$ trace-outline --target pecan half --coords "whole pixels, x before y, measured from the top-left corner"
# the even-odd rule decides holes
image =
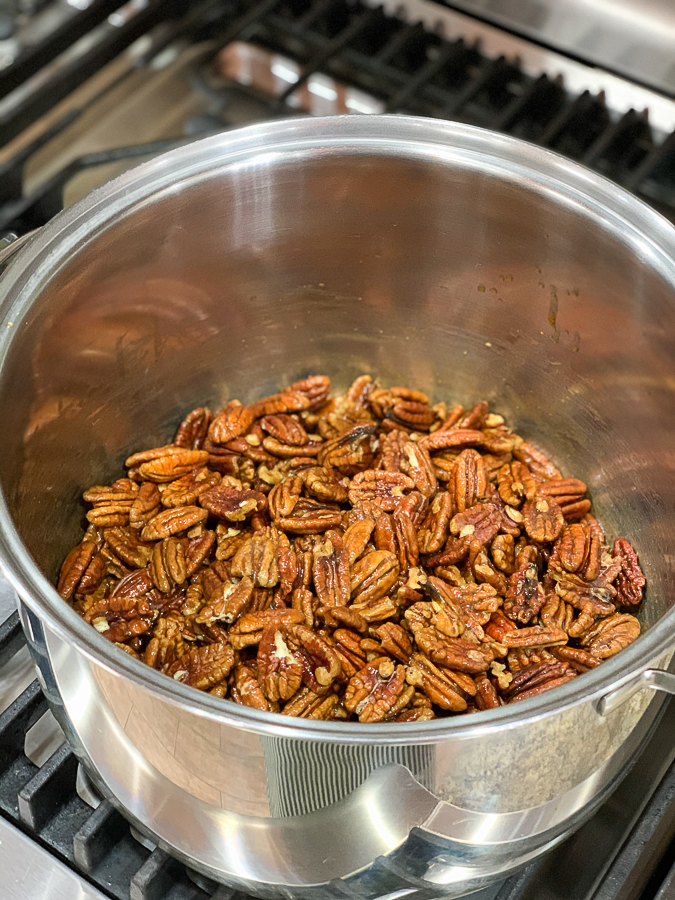
[[[534,500],[527,500],[523,507],[524,526],[527,533],[531,539],[540,543],[554,541],[560,534],[564,526],[565,522],[562,512],[556,502],[552,499],[548,499],[538,496]]]
[[[187,415],[178,428],[174,442],[178,447],[196,450],[201,450],[203,448],[213,416],[212,411],[204,407],[200,407],[193,410]]]
[[[162,540],[167,537],[186,531],[205,521],[208,515],[207,510],[194,506],[184,506],[179,508],[168,509],[158,513],[150,519],[141,532],[141,540],[146,541]]]
[[[516,571],[511,577],[504,603],[504,613],[515,622],[527,624],[539,613],[545,602],[545,594],[539,581],[537,567],[533,562]]]
[[[385,596],[396,583],[399,573],[399,564],[395,555],[387,551],[372,551],[364,556],[352,567],[351,578],[351,593],[352,603],[356,606],[365,606],[374,602]]]
[[[406,670],[406,680],[408,684],[420,688],[430,700],[442,709],[454,712],[462,712],[466,710],[468,705],[465,699],[459,694],[453,681],[430,661],[420,654],[414,653]]]
[[[462,513],[486,497],[489,483],[487,471],[481,455],[476,450],[463,450],[456,459],[448,489],[452,493],[454,509],[458,513]]]
[[[617,592],[617,605],[629,608],[635,607],[640,604],[644,587],[646,582],[638,561],[637,555],[628,541],[624,539],[616,539],[613,546],[613,556],[622,564],[615,581]]]
[[[629,614],[616,613],[601,620],[586,633],[581,639],[581,645],[587,648],[589,653],[597,659],[605,659],[617,653],[637,638],[640,633],[640,623],[635,617]]]
[[[392,709],[405,688],[406,672],[403,666],[394,664],[388,657],[380,657],[373,660],[350,679],[345,692],[344,705],[349,711],[358,715],[359,721],[369,723],[382,721]]]
[[[209,489],[199,496],[200,505],[217,518],[234,523],[243,521],[255,513],[267,508],[267,497],[258,491],[239,489],[227,486],[220,485]]]

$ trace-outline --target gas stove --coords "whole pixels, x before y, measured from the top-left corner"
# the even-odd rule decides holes
[[[637,194],[675,222],[675,67],[662,53],[674,33],[671,3],[613,0],[579,12],[576,0],[519,2],[472,0],[443,4],[422,0],[197,0],[0,0],[0,239],[25,234],[103,182],[143,160],[189,141],[253,122],[298,115],[406,113],[452,119],[499,130],[551,148],[598,171]],[[9,585],[0,579],[0,896],[9,898],[123,898],[127,900],[244,899],[180,864],[136,832],[88,782],[49,711],[27,653]],[[473,896],[477,900],[675,900],[675,704],[670,703],[647,747],[606,805],[570,839],[508,880]],[[428,885],[412,883],[389,897],[434,900]]]

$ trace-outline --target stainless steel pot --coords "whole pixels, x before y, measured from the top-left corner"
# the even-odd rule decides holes
[[[52,707],[91,777],[136,825],[203,872],[261,895],[372,897],[422,886],[457,894],[501,876],[561,840],[606,796],[651,730],[660,706],[651,688],[674,690],[675,676],[651,668],[668,665],[675,642],[675,456],[671,444],[675,407],[675,232],[666,221],[615,185],[561,158],[518,141],[464,126],[416,119],[355,117],[288,121],[250,128],[181,148],[120,177],[55,218],[18,252],[0,281],[0,403],[1,557],[21,600],[24,626]],[[194,692],[118,652],[60,600],[51,586],[61,560],[81,533],[78,500],[82,487],[112,478],[131,449],[168,440],[182,412],[205,402],[216,407],[233,395],[245,401],[310,371],[327,372],[340,388],[364,370],[450,400],[488,398],[522,433],[537,439],[564,467],[589,483],[598,513],[610,530],[632,537],[650,584],[640,640],[597,670],[539,698],[479,715],[427,723],[369,726],[287,720]]]

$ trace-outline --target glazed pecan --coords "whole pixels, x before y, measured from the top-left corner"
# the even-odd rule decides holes
[[[233,439],[245,434],[253,423],[255,417],[253,409],[247,406],[243,406],[237,401],[231,401],[214,418],[208,430],[208,439],[215,444],[226,444]]]
[[[536,492],[536,483],[530,471],[524,463],[515,460],[509,464],[505,464],[498,472],[498,479],[499,493],[504,503],[514,507],[519,507],[524,500],[532,500]]]
[[[85,540],[68,554],[61,568],[57,588],[59,595],[64,599],[68,600],[73,596],[82,577],[96,552],[96,544],[92,541]]]
[[[646,582],[638,561],[637,555],[628,541],[624,539],[616,539],[613,546],[613,555],[616,560],[620,560],[621,568],[616,577],[617,605],[624,607],[631,608],[638,606],[642,599],[642,593]]]
[[[370,466],[374,459],[374,452],[378,442],[374,439],[375,426],[369,423],[364,423],[354,427],[325,443],[318,453],[317,462],[323,467],[336,469],[342,476],[351,476]]]
[[[193,505],[200,496],[212,488],[221,483],[221,476],[218,472],[214,472],[205,467],[194,469],[194,470],[182,477],[178,478],[165,486],[161,493],[161,502],[164,507],[171,508],[188,505]]]
[[[307,433],[301,423],[295,418],[289,415],[280,414],[278,415],[266,416],[261,419],[260,424],[262,429],[282,444],[289,445],[300,446],[308,443],[308,438]]]
[[[274,529],[265,528],[255,533],[244,542],[232,559],[231,571],[234,576],[239,578],[248,577],[257,585],[261,587],[273,587],[279,582],[279,573],[277,557],[278,551],[278,535]]]
[[[455,712],[462,712],[467,709],[467,702],[458,692],[453,681],[427,658],[418,653],[414,653],[406,670],[406,680],[408,684],[420,688],[432,702],[444,710]]]
[[[161,500],[161,494],[156,484],[149,482],[142,483],[129,510],[129,525],[133,528],[138,530],[142,529],[145,524],[159,512]]]
[[[197,623],[210,624],[220,621],[230,624],[236,621],[248,608],[253,594],[254,584],[248,576],[244,576],[239,583],[225,582],[220,584],[211,594],[207,604],[201,608],[195,620]]]
[[[589,499],[583,499],[588,487],[578,479],[564,479],[560,478],[547,481],[537,486],[537,495],[547,498],[552,497],[561,509],[566,520],[578,519],[584,516],[589,511],[591,504]]]
[[[448,489],[452,493],[454,509],[457,513],[462,513],[486,497],[489,481],[486,469],[481,455],[476,450],[463,450],[456,459],[452,472],[452,476]]]
[[[321,466],[315,467],[313,466],[304,470],[302,474],[302,480],[309,494],[320,501],[330,501],[340,503],[347,502],[348,494],[345,478],[340,476],[335,470]]]
[[[640,623],[635,617],[629,614],[616,613],[601,620],[588,631],[581,639],[581,647],[586,647],[591,655],[598,659],[605,659],[617,653],[637,638],[640,633]]]
[[[158,513],[145,525],[141,533],[141,540],[146,541],[162,540],[167,537],[187,531],[205,521],[208,515],[207,511],[195,506],[185,506],[177,508],[168,509]]]
[[[556,539],[564,527],[564,519],[561,509],[553,499],[547,499],[538,496],[534,499],[526,501],[523,507],[524,526],[528,536],[533,540],[539,542],[550,542]]]
[[[361,722],[369,723],[382,721],[392,709],[405,688],[406,672],[402,665],[395,665],[389,657],[380,657],[373,660],[350,679],[345,691],[344,704],[348,711],[355,713]]]
[[[316,594],[322,606],[333,607],[345,607],[349,601],[350,593],[350,577],[349,554],[339,536],[333,533],[328,533],[324,542],[316,542],[313,551],[313,581]]]
[[[399,564],[395,555],[387,551],[372,551],[364,556],[352,567],[351,576],[351,594],[352,602],[356,607],[369,605],[385,596],[397,581],[399,573]]]
[[[545,595],[538,578],[537,564],[531,563],[516,571],[511,577],[504,603],[504,612],[512,621],[528,625],[540,611],[545,602]]]
[[[157,483],[165,483],[173,481],[204,465],[208,460],[208,452],[201,450],[195,450],[171,447],[171,453],[150,460],[139,465],[138,472],[140,478],[146,481]]]
[[[377,387],[370,376],[359,377],[345,395],[332,398],[327,376],[300,380],[274,395],[245,406],[233,399],[214,418],[204,406],[189,412],[172,442],[128,456],[128,477],[87,490],[89,529],[63,565],[57,588],[73,608],[122,651],[182,681],[236,703],[303,718],[392,722],[426,721],[436,716],[490,709],[538,695],[592,669],[639,635],[639,622],[624,612],[639,605],[645,581],[631,544],[619,538],[610,550],[602,528],[591,514],[584,482],[563,476],[543,454],[516,434],[482,400],[467,411],[435,403],[418,390]]]
[[[450,525],[450,531],[465,543],[477,542],[481,544],[487,544],[496,535],[500,525],[500,517],[499,510],[491,503],[479,503],[452,517]]]
[[[150,565],[150,572],[154,585],[163,593],[168,593],[177,585],[183,584],[187,577],[187,571],[184,546],[176,537],[168,537],[155,544]]]
[[[216,518],[234,523],[242,522],[255,513],[267,509],[267,499],[265,495],[257,491],[241,489],[220,485],[209,489],[199,496],[199,504]]]
[[[203,448],[213,416],[212,412],[208,408],[200,407],[193,410],[187,415],[178,428],[174,442],[177,447],[185,448],[195,450],[201,450]]]
[[[417,535],[417,539],[419,550],[422,554],[433,554],[438,552],[446,542],[453,510],[452,498],[449,492],[445,491],[436,495],[430,504],[429,509]]]

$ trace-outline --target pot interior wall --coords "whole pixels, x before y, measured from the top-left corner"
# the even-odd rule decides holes
[[[427,391],[435,399],[471,403],[484,397],[525,436],[544,448],[565,472],[587,481],[595,506],[610,533],[630,536],[640,554],[650,587],[642,618],[648,626],[661,616],[675,598],[675,459],[671,435],[675,414],[675,290],[655,270],[648,246],[591,218],[588,212],[523,179],[420,158],[328,151],[311,155],[261,155],[253,161],[225,167],[154,196],[91,237],[43,284],[38,302],[13,327],[14,337],[0,376],[0,478],[21,535],[40,567],[51,578],[81,531],[84,509],[78,497],[87,485],[114,480],[131,450],[168,442],[183,414],[199,404],[217,407],[232,396],[247,401],[312,371],[329,374],[339,390],[361,371]]]

